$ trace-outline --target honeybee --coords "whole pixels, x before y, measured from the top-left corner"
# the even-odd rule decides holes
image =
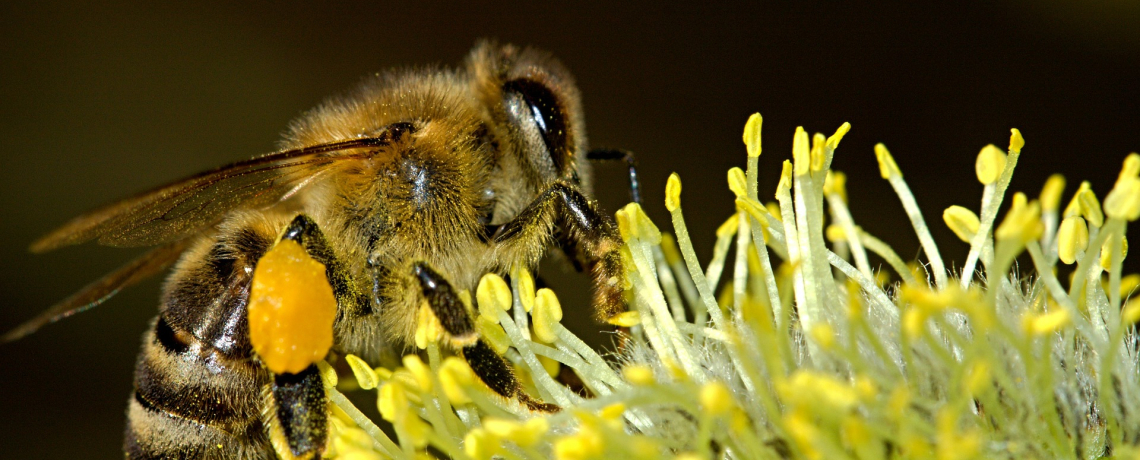
[[[250,338],[250,295],[259,261],[289,241],[321,265],[335,302],[331,351],[355,354],[373,362],[411,342],[420,308],[429,308],[441,324],[446,340],[492,390],[537,412],[559,409],[526,395],[507,363],[480,339],[458,291],[473,290],[484,273],[507,275],[514,266],[534,269],[545,253],[557,247],[593,276],[595,317],[601,322],[624,310],[620,236],[613,221],[590,198],[590,159],[628,161],[636,200],[636,175],[631,155],[616,151],[588,151],[579,95],[569,73],[549,54],[485,41],[474,48],[461,68],[399,71],[371,77],[350,95],[330,100],[291,123],[278,152],[231,164],[117,202],[76,218],[32,244],[31,251],[41,252],[94,240],[107,246],[156,246],[150,252],[106,276],[7,334],[4,341],[14,340],[174,265],[162,291],[160,313],[142,339],[123,447],[128,458],[311,458],[320,456],[327,440],[327,396],[313,358],[289,369],[273,365]]]

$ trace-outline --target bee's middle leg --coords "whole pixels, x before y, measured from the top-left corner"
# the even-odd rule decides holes
[[[420,285],[424,297],[444,330],[460,348],[463,356],[477,376],[496,393],[507,398],[513,398],[524,404],[533,411],[552,412],[560,410],[559,406],[539,401],[529,396],[523,389],[509,364],[485,342],[477,336],[474,323],[462,301],[446,279],[423,262],[418,262],[413,265],[413,271]]]

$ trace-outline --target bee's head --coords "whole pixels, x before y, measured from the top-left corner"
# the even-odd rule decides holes
[[[500,154],[518,162],[519,171],[534,189],[543,189],[555,180],[589,180],[585,162],[581,160],[587,146],[579,94],[572,78],[562,65],[546,53],[528,48],[521,49],[511,45],[499,45],[492,42],[482,42],[474,49],[468,59],[468,71],[472,78],[473,89],[487,111],[500,143]]]

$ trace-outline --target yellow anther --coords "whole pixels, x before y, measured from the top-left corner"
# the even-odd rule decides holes
[[[812,327],[810,333],[812,337],[819,346],[825,350],[832,350],[835,345],[835,330],[831,325],[824,323],[819,323]]]
[[[809,137],[803,127],[799,125],[796,129],[793,140],[793,157],[794,175],[799,176],[809,173],[811,164]]]
[[[811,163],[810,165],[812,171],[822,171],[828,157],[825,148],[826,138],[820,133],[813,134],[810,156]]]
[[[868,449],[873,448],[872,443],[873,438],[870,429],[860,417],[852,415],[848,415],[843,421],[840,428],[841,439],[845,445],[853,448],[856,452],[865,451]]]
[[[501,450],[500,441],[497,436],[482,428],[477,427],[469,431],[464,438],[464,452],[473,459],[478,460],[490,460]]]
[[[547,288],[543,288],[538,291],[535,304],[535,308],[532,314],[535,337],[540,341],[546,343],[554,343],[558,338],[555,325],[562,319],[562,310],[559,302],[553,291]]]
[[[836,224],[830,224],[825,230],[825,237],[831,242],[838,242],[847,241],[847,236],[844,228]]]
[[[831,170],[826,173],[823,189],[825,195],[829,196],[834,195],[838,195],[841,200],[845,203],[847,202],[846,179],[846,176],[843,172]]]
[[[958,238],[967,243],[971,242],[973,238],[979,229],[980,224],[978,216],[970,209],[960,206],[954,205],[946,209],[943,214],[943,219],[948,228],[952,230]]]
[[[780,207],[776,202],[772,202],[770,201],[764,205],[770,215],[778,222],[782,222],[782,215]]]
[[[291,239],[283,239],[273,246],[258,262],[253,275],[247,309],[250,341],[254,350],[269,369],[276,373],[298,373],[326,356],[333,343],[333,323],[336,317],[337,303],[326,275],[325,266],[310,257],[301,245]]]
[[[549,422],[546,418],[536,417],[525,421],[520,428],[515,430],[511,439],[517,444],[523,447],[529,447],[535,445],[540,441],[542,437],[549,429]]]
[[[482,427],[488,432],[502,438],[509,438],[517,429],[521,428],[520,424],[517,421],[504,419],[495,417],[487,417],[482,419]]]
[[[762,116],[758,113],[754,113],[748,119],[744,128],[743,139],[747,149],[747,153],[749,157],[757,157],[761,155],[761,136]]]
[[[496,274],[492,273],[488,273],[481,278],[476,290],[476,298],[480,314],[479,317],[485,317],[498,325],[499,317],[498,311],[506,311],[510,309],[512,305],[512,297],[510,289],[506,281]]]
[[[526,312],[531,312],[534,306],[536,293],[534,279],[529,270],[518,265],[511,273],[517,280],[517,294],[521,304]]]
[[[964,384],[967,390],[973,395],[979,395],[983,394],[992,388],[992,383],[991,370],[989,364],[984,361],[976,361],[968,370],[964,378]]]
[[[604,439],[596,429],[581,428],[578,433],[558,439],[554,444],[554,456],[556,460],[584,460],[594,458],[600,458],[604,451]]]
[[[1135,221],[1140,215],[1140,178],[1133,176],[1120,178],[1115,187],[1109,192],[1104,201],[1104,211],[1109,217],[1121,219],[1129,221]]]
[[[911,402],[911,394],[909,388],[904,384],[895,387],[888,399],[887,404],[887,414],[892,420],[897,422],[902,419],[904,414],[910,406]]]
[[[657,382],[653,371],[649,366],[641,364],[630,364],[622,368],[622,374],[625,379],[632,384],[637,385],[651,385]]]
[[[995,237],[1000,240],[1017,240],[1023,243],[1035,240],[1040,236],[1044,229],[1043,225],[1040,220],[1040,204],[1035,200],[1029,203],[1024,193],[1018,192],[1013,196],[1011,207],[1006,216],[995,232]]]
[[[726,238],[736,234],[738,227],[738,214],[734,213],[723,223],[718,227],[715,233],[718,238]]]
[[[975,167],[978,180],[985,185],[992,184],[997,181],[1004,170],[1007,161],[1006,154],[995,146],[991,144],[984,147],[977,156]]]
[[[1140,297],[1133,297],[1127,302],[1122,310],[1121,315],[1122,324],[1126,326],[1131,325],[1139,321],[1140,321]]]
[[[368,390],[375,388],[379,383],[379,378],[371,366],[362,359],[352,354],[346,354],[345,359],[353,373],[361,389]]]
[[[1090,189],[1090,185],[1088,181],[1084,181],[1078,186],[1078,190],[1074,194],[1071,200],[1064,210],[1063,215],[1065,217],[1076,215],[1083,215],[1084,211],[1081,205],[1080,197],[1083,192]]]
[[[893,175],[902,176],[901,171],[889,151],[884,144],[880,143],[874,146],[874,148],[879,167],[881,177],[884,179],[888,179]]]
[[[500,324],[483,315],[479,315],[475,320],[476,329],[481,339],[485,342],[497,353],[501,355],[505,353],[512,344],[510,339]]]
[[[1059,207],[1060,202],[1065,186],[1065,180],[1063,175],[1059,174],[1053,174],[1047,179],[1039,197],[1043,212],[1049,212],[1056,211]]]
[[[404,367],[411,373],[420,389],[424,392],[431,392],[432,386],[431,369],[416,355],[405,355],[402,360]]]
[[[859,397],[854,388],[829,375],[814,371],[798,370],[786,380],[777,382],[776,388],[782,398],[796,405],[817,408],[820,413],[831,411],[846,411],[856,406],[859,401]]]
[[[554,359],[546,356],[538,355],[539,362],[548,376],[552,377],[557,378],[560,372],[561,368],[561,363]]]
[[[791,162],[786,159],[783,163],[781,174],[777,187],[777,192],[776,194],[777,198],[784,192],[790,190],[792,185],[792,174],[793,168]]]
[[[417,321],[414,339],[416,345],[418,349],[426,349],[429,343],[438,341],[443,333],[442,326],[425,300],[417,311]]]
[[[445,358],[439,369],[439,376],[441,387],[448,399],[455,405],[461,405],[471,402],[466,392],[466,388],[470,386],[474,383],[474,377],[473,372],[467,364],[459,358],[453,356]]]
[[[1134,274],[1136,273],[1121,277],[1120,286],[1120,296],[1126,298],[1130,296],[1140,287],[1140,274]]]
[[[1023,326],[1025,331],[1029,334],[1039,336],[1053,333],[1064,327],[1070,323],[1071,319],[1069,311],[1064,309],[1058,309],[1052,312],[1041,314],[1027,314],[1023,320]]]
[[[403,427],[404,431],[412,442],[413,446],[418,449],[424,448],[428,443],[433,430],[431,426],[425,422],[418,416],[413,415],[404,419]]]
[[[632,327],[641,323],[641,319],[640,312],[636,311],[627,311],[615,315],[606,321],[609,324],[621,327]]]
[[[626,405],[620,402],[617,402],[603,407],[599,412],[599,417],[605,420],[621,420],[622,417],[626,409]]]
[[[666,195],[665,204],[668,211],[672,212],[680,207],[681,181],[678,175],[674,172],[669,177],[667,181],[665,195]]]
[[[1062,222],[1057,233],[1058,254],[1061,261],[1066,264],[1070,264],[1074,263],[1083,251],[1087,248],[1089,241],[1089,236],[1087,226],[1085,220],[1078,216],[1071,216],[1065,218]]]
[[[624,219],[628,221],[625,225],[629,226],[630,237],[635,237],[651,244],[658,244],[661,239],[661,232],[646,214],[638,203],[629,203],[617,212],[620,219],[624,212]]]
[[[904,311],[902,319],[902,328],[906,337],[913,339],[922,335],[927,317],[926,313],[922,310],[918,308],[911,308]]]
[[[680,263],[684,260],[683,259],[677,246],[676,241],[672,235],[667,233],[662,233],[662,241],[660,245],[664,254],[666,262],[670,265]]]
[[[719,416],[728,412],[735,404],[731,391],[726,385],[718,381],[711,381],[701,386],[699,394],[699,401],[702,408],[712,416]]]
[[[1106,271],[1111,272],[1111,264],[1115,255],[1112,249],[1112,244],[1114,237],[1110,236],[1104,243],[1101,249],[1100,257],[1099,261],[1102,268]],[[1128,255],[1128,240],[1123,238],[1120,245],[1121,249],[1120,258],[1122,261]]]
[[[1103,226],[1104,216],[1099,202],[1095,194],[1090,188],[1084,187],[1084,189],[1077,197],[1080,203],[1081,210],[1083,215],[1089,224],[1099,227]]]
[[[728,185],[730,189],[735,195],[737,197],[747,197],[747,180],[744,171],[737,167],[733,167],[728,172]]]
[[[1134,178],[1140,176],[1140,154],[1133,152],[1126,157],[1123,163],[1122,169],[1118,175],[1117,184],[1119,184],[1124,178]]]
[[[390,422],[402,422],[407,416],[409,411],[407,394],[403,387],[396,382],[388,382],[380,386],[378,402],[378,408],[382,417]]]
[[[1009,146],[1009,152],[1020,152],[1024,146],[1025,142],[1019,130],[1015,128],[1012,128]]]
[[[325,388],[335,388],[339,382],[339,378],[335,369],[324,360],[317,362],[318,370],[322,378]]]
[[[833,135],[829,136],[826,142],[828,149],[835,150],[839,144],[846,134],[850,131],[851,125],[849,122],[845,122],[839,127]]]
[[[815,460],[823,458],[822,454],[815,445],[823,439],[822,434],[813,421],[814,417],[802,410],[794,410],[787,413],[783,416],[783,424],[785,429],[796,443],[805,456],[810,460]]]

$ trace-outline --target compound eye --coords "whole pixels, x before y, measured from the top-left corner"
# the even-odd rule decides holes
[[[509,118],[520,130],[528,146],[532,148],[540,148],[545,151],[552,162],[557,173],[561,173],[568,157],[566,125],[563,109],[554,93],[543,84],[527,79],[517,79],[503,84],[504,100]]]

